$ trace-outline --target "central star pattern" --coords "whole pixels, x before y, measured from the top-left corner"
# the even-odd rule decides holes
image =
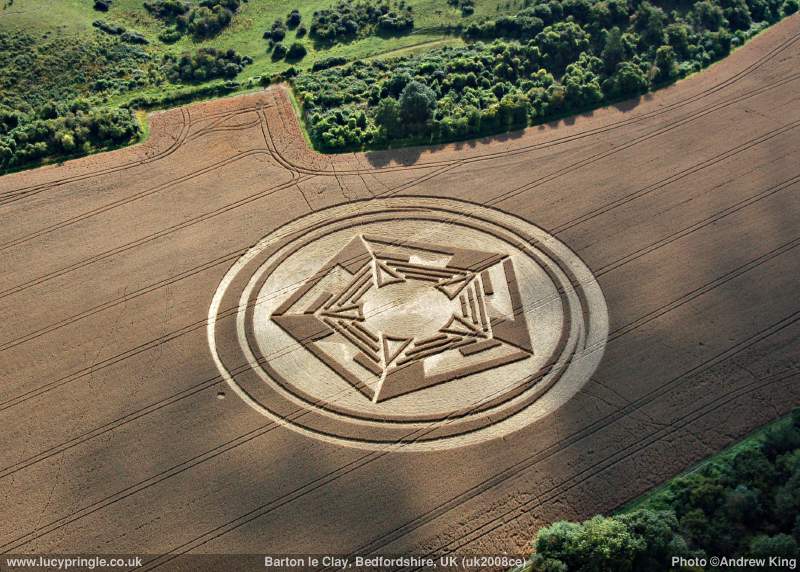
[[[340,377],[373,402],[380,402],[527,358],[533,354],[532,340],[523,309],[513,263],[508,255],[469,249],[389,240],[376,236],[360,235],[355,237],[272,313],[271,319]],[[420,283],[439,292],[445,296],[420,296],[394,301],[418,315],[443,316],[442,324],[432,332],[413,332],[386,322],[380,330],[371,325],[376,321],[365,313],[365,302],[377,296],[380,290],[402,283]],[[419,292],[420,288],[406,288],[402,292]]]

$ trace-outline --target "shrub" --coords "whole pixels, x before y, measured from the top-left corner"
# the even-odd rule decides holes
[[[216,78],[233,78],[247,65],[252,61],[249,57],[238,55],[232,48],[224,51],[213,48],[201,48],[193,54],[184,53],[177,60],[167,59],[172,62],[169,67],[168,76],[172,82],[181,81],[186,83],[201,82]]]
[[[264,32],[263,37],[274,42],[281,42],[285,38],[286,32],[286,27],[284,23],[280,20],[276,19],[273,24],[270,30]]]
[[[315,61],[312,67],[312,71],[318,71],[342,65],[348,62],[345,57],[337,56],[332,56],[319,60]]]
[[[380,0],[376,3],[365,0],[339,0],[333,8],[313,12],[310,30],[311,36],[318,40],[331,43],[378,33],[405,33],[412,30],[414,23],[413,12],[411,6],[402,1],[388,0]]]
[[[448,0],[448,4],[455,7],[459,8],[461,10],[462,16],[468,16],[473,14],[475,9],[475,4],[474,0]]]
[[[166,44],[170,44],[174,43],[180,39],[182,35],[180,31],[174,28],[167,28],[162,31],[158,36],[159,40]]]
[[[275,61],[282,59],[287,55],[287,49],[282,43],[278,42],[274,46],[272,50],[272,59]]]
[[[125,32],[127,30],[123,27],[114,25],[108,23],[103,20],[94,20],[92,24],[93,26],[106,33],[113,35],[119,35]]]
[[[150,43],[144,36],[136,32],[132,32],[128,31],[121,34],[120,38],[124,41],[132,44],[145,45]]]
[[[295,41],[291,44],[288,49],[285,56],[287,61],[298,61],[304,57],[307,53],[305,46],[300,42]]]
[[[229,24],[241,5],[241,0],[201,0],[197,5],[193,5],[183,0],[149,0],[144,2],[144,6],[150,14],[168,24],[174,25],[177,32],[190,34],[199,40],[214,36]]]
[[[293,9],[287,17],[286,20],[286,26],[290,29],[295,29],[300,23],[302,18],[300,13],[298,9]]]
[[[190,4],[183,0],[153,0],[149,1],[145,1],[143,5],[148,12],[153,16],[158,19],[174,22],[180,16],[186,13],[190,10]]]

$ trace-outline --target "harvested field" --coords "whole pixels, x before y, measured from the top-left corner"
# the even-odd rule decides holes
[[[0,553],[151,553],[143,570],[180,568],[180,554],[337,553],[522,553],[539,524],[611,510],[800,403],[800,255],[800,16],[792,16],[703,73],[640,100],[506,136],[434,148],[328,156],[308,150],[283,88],[154,114],[151,140],[139,146],[1,178],[0,384]],[[431,322],[450,303],[459,320],[441,327]],[[386,301],[382,287],[407,290]]]

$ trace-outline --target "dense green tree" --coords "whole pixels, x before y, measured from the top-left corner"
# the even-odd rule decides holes
[[[634,96],[677,79],[727,55],[731,48],[760,30],[760,25],[746,28],[746,7],[753,21],[760,21],[755,14],[774,21],[786,0],[701,0],[687,10],[665,12],[654,0],[530,0],[515,4],[516,10],[489,18],[475,18],[463,28],[462,35],[475,41],[458,48],[447,47],[412,56],[365,62],[314,62],[315,75],[302,73],[295,81],[314,143],[333,150],[336,144],[366,145],[377,136],[418,140],[424,134],[428,141],[441,141],[499,132],[617,99]],[[335,41],[347,35],[360,38],[378,25],[361,19],[372,9],[387,13],[401,5],[381,1],[367,7],[365,0],[351,0],[314,15],[320,31],[312,35],[316,40]],[[426,113],[403,112],[402,93],[411,82],[426,86]],[[402,128],[398,128],[380,103],[388,97],[398,101],[397,115]],[[729,541],[718,534],[720,543]]]
[[[674,48],[668,45],[664,45],[659,47],[656,52],[655,62],[655,71],[653,79],[655,83],[664,83],[673,81],[679,74],[679,70],[677,62],[677,57]]]
[[[234,15],[238,10],[242,0],[201,0],[196,5],[180,0],[152,0],[144,2],[144,7],[155,17],[176,27],[164,31],[164,38],[174,42],[173,35],[183,32],[193,35],[196,39],[204,39],[216,35],[231,22]]]
[[[253,61],[250,57],[239,55],[235,50],[229,49],[225,51],[212,48],[201,48],[193,53],[184,53],[177,59],[168,59],[171,63],[168,70],[168,76],[172,82],[200,82],[216,78],[223,78],[232,79],[247,65]]]
[[[717,31],[722,27],[725,21],[725,17],[722,8],[718,5],[713,3],[708,0],[702,0],[695,3],[690,13],[690,17],[695,26],[701,29],[712,31]]]
[[[551,26],[546,27],[543,31],[537,34],[534,41],[548,65],[548,69],[559,71],[564,70],[568,64],[575,61],[581,53],[589,47],[589,36],[576,22],[559,22]]]
[[[592,3],[588,0],[564,0],[562,4],[565,17],[572,17],[577,22],[583,26],[583,25],[591,23],[591,19]]]
[[[283,41],[286,35],[287,28],[284,22],[279,19],[275,19],[270,29],[263,33],[263,38],[269,40],[275,43]]]
[[[401,93],[406,86],[412,79],[411,75],[405,71],[400,71],[400,72],[392,74],[383,84],[387,94],[392,97],[399,97]]]
[[[402,119],[412,124],[418,124],[426,121],[431,118],[436,107],[437,101],[436,95],[431,88],[418,81],[414,80],[406,85],[403,89],[399,99],[400,113]]]
[[[534,558],[534,566],[540,561],[554,560],[562,562],[568,571],[585,572],[600,570],[632,571],[637,556],[647,548],[643,539],[633,534],[625,524],[616,519],[597,516],[581,524],[560,522],[540,531],[534,543],[536,554]]]
[[[128,143],[140,135],[140,128],[132,112],[122,109],[93,109],[82,101],[76,101],[74,105],[58,108],[56,117],[38,118],[37,114],[17,116],[15,126],[6,113],[6,124],[9,128],[0,135],[0,172],[45,159],[68,155],[78,152],[87,153]],[[44,115],[50,116],[51,111],[45,111]]]
[[[634,30],[638,33],[642,41],[646,46],[659,46],[663,44],[665,39],[664,29],[667,17],[662,9],[645,1],[639,7],[633,15]]]
[[[582,53],[577,62],[568,65],[561,81],[565,89],[565,103],[568,109],[580,109],[596,105],[603,100],[603,94],[600,84],[600,77],[598,73],[602,68],[602,60],[586,53]]]
[[[729,27],[732,30],[747,30],[752,24],[752,17],[748,6],[745,0],[726,0],[726,6],[723,11]]]
[[[769,558],[772,557],[797,558],[800,553],[797,542],[793,537],[787,534],[778,534],[773,536],[765,535],[756,536],[750,543],[750,551],[753,557]]]
[[[678,533],[678,521],[673,511],[656,511],[643,509],[620,515],[615,518],[624,525],[632,536],[641,540],[642,547],[634,556],[632,569],[636,571],[642,570],[655,571],[667,568],[672,556],[685,556],[690,553],[684,540]]]
[[[780,455],[800,448],[800,428],[792,423],[771,428],[767,431],[763,448],[764,455],[773,459]]]
[[[533,571],[551,570],[621,572],[634,571],[661,572],[672,571],[672,556],[712,555],[797,558],[800,551],[797,540],[800,529],[800,448],[784,449],[792,442],[791,429],[800,428],[800,412],[788,420],[784,420],[756,440],[746,442],[736,450],[668,483],[662,490],[644,502],[644,507],[610,517],[598,516],[581,523],[556,523],[539,531],[534,542],[536,552],[529,562]]]
[[[414,22],[413,9],[402,0],[379,0],[375,2],[364,0],[339,0],[333,7],[313,12],[310,28],[310,35],[319,41],[330,42],[335,42],[344,40],[348,38],[360,37],[378,33],[407,33],[413,29]]]
[[[590,21],[595,25],[605,29],[617,26],[624,28],[628,27],[630,17],[627,2],[624,0],[604,0],[595,3],[592,7],[592,12]]]
[[[779,460],[779,464],[782,468],[781,475],[783,481],[781,485],[776,488],[774,496],[774,508],[776,517],[780,523],[787,527],[800,515],[800,448],[791,454],[787,454]]]
[[[617,65],[623,61],[628,57],[626,48],[623,42],[621,29],[615,26],[605,33],[605,44],[601,54],[603,65],[607,73],[611,73],[616,69]]]
[[[402,135],[402,125],[400,109],[400,104],[396,98],[388,97],[381,100],[376,109],[375,118],[377,123],[390,138],[398,137]]]
[[[646,76],[639,66],[631,62],[626,61],[619,64],[618,68],[608,79],[604,81],[602,87],[604,92],[611,98],[619,98],[637,95],[644,93],[648,87],[648,81]]]
[[[674,23],[667,26],[665,30],[667,41],[673,48],[678,56],[682,58],[685,58],[689,56],[689,48],[691,41],[692,32],[688,25],[684,23]]]

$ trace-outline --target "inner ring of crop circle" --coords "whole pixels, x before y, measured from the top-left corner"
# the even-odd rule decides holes
[[[254,324],[264,325],[270,322],[269,315],[276,304],[269,292],[265,295],[267,280],[288,261],[296,260],[302,248],[317,249],[320,236],[337,223],[332,223],[316,233],[310,233],[281,249],[256,271],[244,291],[239,305],[245,312],[240,314],[239,331],[242,348],[249,362],[254,364],[263,381],[277,384],[287,392],[287,397],[294,398],[299,406],[318,409],[321,413],[330,415],[339,414],[363,421],[407,423],[421,423],[435,420],[440,421],[455,415],[457,409],[452,405],[440,412],[397,413],[387,406],[378,410],[372,405],[373,411],[342,406],[337,402],[322,400],[313,391],[299,391],[295,383],[290,382],[264,357],[276,354],[269,351],[259,351],[258,338],[265,339],[265,335],[259,336],[253,332]],[[430,225],[441,223],[440,216],[427,213],[406,213],[407,217],[398,222],[396,214],[376,213],[372,225],[406,224],[416,219],[422,219],[423,223]],[[528,248],[526,252],[516,249],[517,261],[529,256],[534,262],[528,261],[529,269],[539,269],[539,265],[551,264],[534,249]],[[459,414],[460,418],[495,411],[504,403],[499,396],[488,405],[476,408],[473,401],[469,402],[470,413]],[[359,218],[355,221],[345,223],[340,233],[352,233],[355,228],[364,231],[371,228],[370,224]],[[557,361],[560,355],[568,350],[564,342],[557,348],[554,339],[550,355],[540,356],[539,361]],[[568,281],[561,279],[558,286],[550,284],[552,293],[559,291],[557,297],[567,307]],[[439,392],[439,399],[446,398],[454,389],[453,385],[445,384],[433,390]],[[276,288],[281,290],[282,284],[296,282],[290,272],[283,280],[278,279]],[[450,227],[457,227],[465,224],[452,218],[445,223]],[[515,380],[531,377],[534,371],[528,374],[516,372]],[[557,368],[547,381],[552,384],[560,373]],[[541,270],[535,278],[542,282],[549,280]],[[399,398],[407,402],[417,399],[411,395]],[[569,321],[563,320],[561,331],[570,327]],[[305,368],[305,364],[296,364],[297,369]],[[475,217],[470,217],[467,222],[472,225]],[[283,297],[288,297],[291,292],[284,292]],[[289,356],[300,352],[288,351]],[[480,238],[485,240],[488,236],[481,234]],[[572,336],[578,336],[577,329]],[[509,373],[506,366],[503,373]],[[509,398],[515,395],[509,391]],[[547,332],[552,335],[560,332]],[[326,405],[320,406],[321,401]]]

